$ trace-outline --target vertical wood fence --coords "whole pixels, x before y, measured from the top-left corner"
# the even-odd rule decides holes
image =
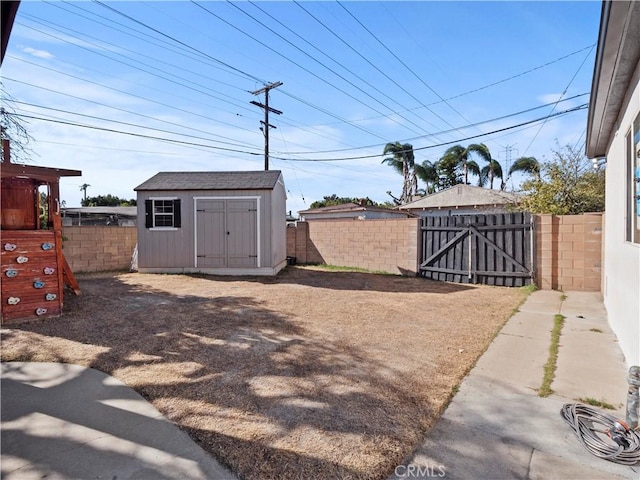
[[[475,283],[504,286],[522,286],[531,284],[534,277],[533,265],[534,261],[533,221],[530,213],[507,213],[501,214],[426,217],[421,221],[422,255],[420,263],[420,274],[426,278],[461,283]]]

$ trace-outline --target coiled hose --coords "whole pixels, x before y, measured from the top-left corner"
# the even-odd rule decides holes
[[[564,404],[560,413],[564,419],[572,428],[578,438],[586,449],[595,456],[623,465],[634,465],[640,461],[640,437],[637,432],[631,429],[622,421],[608,414],[599,411],[589,406],[575,403],[577,404]]]

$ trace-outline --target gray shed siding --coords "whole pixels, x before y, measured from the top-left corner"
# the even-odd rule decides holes
[[[174,230],[155,230],[146,228],[143,220],[138,222],[138,268],[142,271],[159,271],[176,272],[204,271],[208,269],[196,267],[195,204],[197,198],[225,198],[252,197],[258,199],[258,228],[260,241],[259,252],[260,268],[277,269],[281,268],[286,260],[286,255],[284,186],[279,181],[274,190],[185,190],[138,191],[138,218],[145,219],[145,200],[157,198],[177,198],[181,200],[181,227]],[[274,202],[274,196],[278,201]]]
[[[286,262],[286,189],[281,176],[272,193],[270,209],[271,215],[272,247],[271,246],[272,260],[272,265],[276,266]]]

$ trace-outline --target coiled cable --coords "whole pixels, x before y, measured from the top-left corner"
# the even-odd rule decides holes
[[[631,429],[621,420],[583,404],[568,404],[564,404],[560,412],[565,421],[569,424],[580,441],[589,452],[598,457],[623,465],[634,465],[640,461],[640,437],[637,432]]]

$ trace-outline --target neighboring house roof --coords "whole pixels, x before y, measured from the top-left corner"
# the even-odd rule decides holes
[[[131,217],[137,217],[137,206],[121,206],[117,207],[103,206],[98,206],[96,207],[80,207],[76,208],[70,207],[64,207],[60,209],[64,214],[71,213],[77,214],[80,213],[86,215],[115,215]]]
[[[640,58],[640,1],[603,1],[602,13],[588,115],[587,130],[586,153],[589,158],[602,157],[606,155],[612,136],[617,129],[617,121],[626,99],[627,92]]]
[[[134,189],[136,191],[178,190],[270,190],[274,188],[281,176],[281,172],[277,170],[267,171],[215,172],[161,172],[152,177]]]
[[[461,184],[423,197],[412,202],[397,207],[402,210],[437,208],[444,208],[468,206],[487,206],[513,204],[518,201],[519,196],[514,193],[488,189],[484,188]]]
[[[407,216],[407,212],[400,212],[388,208],[372,206],[365,206],[352,203],[344,203],[346,204],[334,205],[325,207],[315,208],[297,212],[301,215],[334,213],[357,212],[377,212],[388,213],[397,215],[401,213]]]

